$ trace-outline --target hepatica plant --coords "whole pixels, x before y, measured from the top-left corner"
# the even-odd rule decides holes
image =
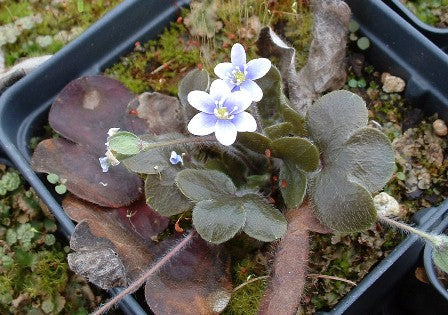
[[[107,139],[109,165],[116,164],[115,160],[121,160],[130,171],[146,175],[145,191],[148,204],[162,215],[170,216],[192,209],[193,226],[204,240],[217,244],[227,241],[241,231],[256,239],[269,242],[281,238],[286,230],[287,222],[283,214],[284,210],[299,207],[308,193],[312,202],[315,215],[327,226],[336,231],[358,231],[369,227],[377,218],[371,193],[378,192],[393,174],[394,155],[388,138],[376,129],[367,127],[368,118],[366,105],[360,97],[348,91],[333,91],[319,99],[304,118],[291,108],[283,92],[280,73],[266,57],[247,61],[243,45],[235,44],[231,51],[231,62],[219,63],[214,70],[218,78],[208,86],[209,76],[205,71],[194,71],[181,81],[179,94],[184,107],[194,107],[197,111],[187,124],[187,130],[198,138],[180,134],[166,134],[158,136],[141,136],[125,131],[117,131]],[[263,115],[266,108],[274,109],[274,115]]]

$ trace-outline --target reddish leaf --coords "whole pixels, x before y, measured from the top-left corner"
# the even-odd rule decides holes
[[[126,207],[115,209],[107,209],[110,216],[120,222],[124,226],[138,235],[145,240],[149,240],[163,231],[168,227],[169,222],[169,218],[162,216],[147,205],[143,197],[132,204]]]
[[[309,252],[309,230],[323,233],[327,233],[331,231],[320,223],[312,213],[311,205],[307,199],[299,208],[287,210],[286,216],[288,223],[287,231],[285,235],[278,244],[273,263],[270,282],[260,303],[259,314],[296,314],[299,306],[301,297],[305,283]]]
[[[117,127],[126,130],[125,119],[126,108],[134,95],[117,80],[103,76],[87,76],[75,80],[69,83],[58,95],[51,108],[49,116],[49,122],[52,128],[64,137],[72,141],[89,147],[91,152],[95,152],[101,156],[106,150],[104,144],[107,138],[107,132],[110,128]]]
[[[78,222],[85,222],[89,227],[89,229],[94,236],[108,239],[114,245],[114,249],[124,266],[126,271],[127,278],[133,281],[139,277],[148,267],[152,262],[154,258],[152,244],[149,240],[145,242],[132,231],[126,227],[127,224],[122,222],[116,215],[100,207],[80,200],[69,194],[63,201],[62,206],[70,218]]]
[[[184,131],[184,123],[181,105],[178,99],[174,97],[155,92],[153,93],[144,93],[133,99],[129,104],[127,109],[129,114],[142,119],[129,121],[128,125],[132,126],[133,131],[138,134],[142,134],[146,133],[159,135],[161,134]]]
[[[69,191],[83,199],[102,206],[116,208],[131,204],[135,200],[141,195],[142,189],[142,181],[137,175],[129,173],[123,166],[111,167],[107,173],[103,173],[96,155],[88,152],[86,148],[72,143],[64,139],[48,139],[39,143],[32,157],[31,164],[34,170],[38,172],[53,173],[57,174],[59,177],[67,180],[66,185]]]
[[[230,299],[230,295],[232,288],[230,279],[229,266],[230,262],[229,257],[222,246],[214,245],[203,240],[196,234],[191,241],[179,254],[175,256],[168,262],[157,272],[149,277],[146,283],[145,290],[146,301],[153,311],[157,314],[216,314],[222,311]],[[172,247],[172,241],[164,241],[166,246]]]

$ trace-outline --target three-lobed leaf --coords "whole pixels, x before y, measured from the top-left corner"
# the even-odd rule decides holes
[[[294,164],[288,162],[284,162],[280,168],[279,178],[280,190],[284,201],[288,209],[295,208],[301,205],[303,201],[306,191],[307,185],[307,181],[306,174],[295,166]]]
[[[272,143],[272,150],[273,155],[293,163],[300,169],[306,172],[311,172],[316,170],[319,166],[320,161],[319,158],[319,152],[316,146],[311,143],[310,141],[303,138],[293,137],[285,137],[274,140]]]

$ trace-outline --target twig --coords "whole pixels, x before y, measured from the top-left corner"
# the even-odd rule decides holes
[[[270,277],[268,276],[259,276],[261,277],[254,278],[247,281],[238,286],[232,290],[232,293],[234,293],[247,285],[256,281],[268,279]]]
[[[168,60],[170,61],[164,63],[160,66],[153,70],[150,74],[151,75],[153,75],[163,70],[164,69],[174,61],[173,58],[172,60]]]
[[[333,280],[340,281],[350,284],[354,286],[358,286],[357,285],[355,282],[342,278],[335,276],[326,275],[318,274],[308,274],[309,277],[313,277],[327,279]]]
[[[166,255],[159,261],[141,276],[135,282],[130,285],[124,290],[117,295],[108,302],[95,311],[92,315],[98,315],[102,314],[107,311],[127,295],[137,290],[150,276],[161,268],[165,264],[170,260],[190,242],[195,233],[194,229],[178,244]]]

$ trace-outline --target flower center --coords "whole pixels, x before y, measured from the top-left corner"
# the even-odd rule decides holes
[[[238,70],[234,73],[234,77],[236,85],[239,85],[245,81],[246,76],[244,72]]]
[[[214,110],[214,114],[218,119],[225,120],[233,119],[234,117],[235,116],[231,114],[238,109],[238,106],[235,106],[232,111],[229,112],[227,108],[223,106],[222,105],[220,102],[215,102],[217,106]]]

